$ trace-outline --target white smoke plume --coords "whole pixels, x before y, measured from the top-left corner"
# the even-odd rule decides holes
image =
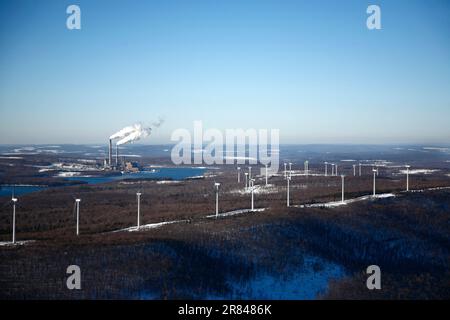
[[[120,145],[137,141],[150,135],[152,130],[152,127],[144,127],[139,123],[132,125],[124,128],[112,135],[111,135],[109,139],[121,139],[115,144]],[[162,118],[159,118],[158,122],[152,123],[153,128],[159,128],[164,121]]]
[[[144,128],[140,125],[135,125],[135,130],[127,135],[121,139],[115,144],[120,145],[121,145],[132,142],[137,141],[150,135],[151,131],[151,128]]]
[[[129,134],[137,130],[139,125],[140,124],[134,124],[136,125],[128,126],[115,133],[108,138],[113,140],[115,140],[113,139],[123,138]]]

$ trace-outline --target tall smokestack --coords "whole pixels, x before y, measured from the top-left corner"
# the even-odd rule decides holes
[[[112,166],[112,139],[109,139],[109,160],[108,162],[109,166]]]
[[[119,161],[119,153],[118,148],[119,148],[117,144],[116,145],[116,160],[115,158],[116,167],[118,167]]]

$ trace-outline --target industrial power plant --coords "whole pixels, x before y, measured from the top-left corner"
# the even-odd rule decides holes
[[[105,159],[104,164],[104,168],[109,170],[120,171],[135,171],[138,167],[135,163],[131,162],[125,162],[124,158],[120,158],[119,150],[119,146],[135,142],[150,135],[152,131],[152,128],[156,128],[160,127],[164,120],[161,117],[158,122],[153,123],[152,127],[144,127],[142,124],[138,123],[125,127],[113,134],[109,138],[108,151],[108,159]],[[115,159],[114,164],[112,159],[113,157],[113,141],[116,141],[115,146]]]

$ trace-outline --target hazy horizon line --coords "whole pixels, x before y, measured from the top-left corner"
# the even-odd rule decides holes
[[[295,146],[299,145],[306,146],[420,146],[429,145],[450,146],[450,143],[446,142],[405,142],[373,143],[358,143],[345,142],[341,143],[280,143],[279,146]],[[29,145],[38,146],[50,146],[55,145],[60,146],[64,145],[81,146],[96,146],[103,145],[108,146],[108,143],[0,143],[0,146],[25,146]],[[179,143],[135,143],[131,144],[122,145],[119,147],[125,147],[133,145],[136,146],[173,146]],[[254,144],[243,144],[246,145],[256,145]],[[238,146],[242,144],[234,144]],[[190,145],[195,145],[192,142]],[[208,145],[208,142],[203,145]],[[224,142],[222,145],[226,145]],[[189,145],[187,142],[186,145]]]

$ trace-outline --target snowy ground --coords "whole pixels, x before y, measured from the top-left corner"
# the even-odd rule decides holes
[[[254,194],[271,194],[275,193],[280,192],[281,188],[270,184],[266,185],[268,186],[262,185],[256,185],[252,188],[254,188]],[[235,189],[230,191],[229,193],[232,194],[238,194],[242,195],[251,194],[251,188],[238,188],[240,189]]]
[[[446,153],[450,153],[450,148],[440,147],[423,147],[423,149],[427,150],[438,151]]]
[[[441,171],[437,169],[410,169],[409,172],[409,174],[430,174]],[[407,172],[407,170],[405,168],[404,170],[400,170],[399,174],[406,174]]]
[[[225,217],[230,216],[247,213],[261,212],[265,210],[265,208],[255,208],[254,210],[248,209],[243,209],[235,210],[223,213],[219,213],[217,216],[218,217]],[[215,214],[210,215],[206,216],[206,218],[216,218],[216,216]]]
[[[58,172],[57,177],[67,177],[78,176],[80,172],[93,171],[97,171],[99,170],[94,164],[90,163],[86,164],[76,163],[54,163],[48,166],[39,166],[39,172],[46,172],[53,171]],[[86,163],[86,160],[82,159],[80,161]]]
[[[434,188],[421,189],[411,190],[407,192],[417,192],[432,191],[443,190],[450,189],[450,187],[432,187]],[[403,191],[406,192],[408,191]]]
[[[132,232],[140,231],[144,231],[161,227],[162,226],[170,224],[187,222],[189,220],[176,220],[172,221],[168,221],[157,223],[156,223],[141,225],[139,229],[135,226],[117,230],[111,232],[121,232],[125,231]]]
[[[58,177],[81,177],[82,172],[68,171],[63,171],[65,172],[60,172],[55,176]],[[83,177],[89,177],[89,175],[83,175]]]
[[[128,232],[145,231],[158,228],[166,225],[178,223],[185,223],[189,221],[187,220],[174,220],[172,221],[167,221],[156,223],[141,225],[139,229],[135,226],[121,229],[112,231],[110,231],[114,233],[117,232],[122,232],[126,231]],[[261,212],[265,210],[265,208],[257,208],[253,210],[249,209],[243,209],[235,210],[218,214],[218,217],[225,217],[230,216],[247,213]],[[217,216],[214,214],[210,215],[207,215],[206,218],[214,218]]]
[[[13,244],[12,242],[8,241],[4,242],[0,242],[0,247],[5,246],[19,246],[31,243],[35,241],[36,240],[27,240],[25,241],[17,241]]]
[[[175,184],[180,183],[183,181],[175,180],[162,180],[155,182],[158,184]]]
[[[382,194],[379,194],[374,196],[372,195],[368,195],[355,198],[349,199],[343,201],[337,201],[322,203],[307,204],[299,205],[292,205],[292,207],[306,208],[323,207],[331,208],[332,207],[336,207],[353,203],[373,199],[387,198],[391,197],[395,197],[395,194],[391,193],[386,193]]]

